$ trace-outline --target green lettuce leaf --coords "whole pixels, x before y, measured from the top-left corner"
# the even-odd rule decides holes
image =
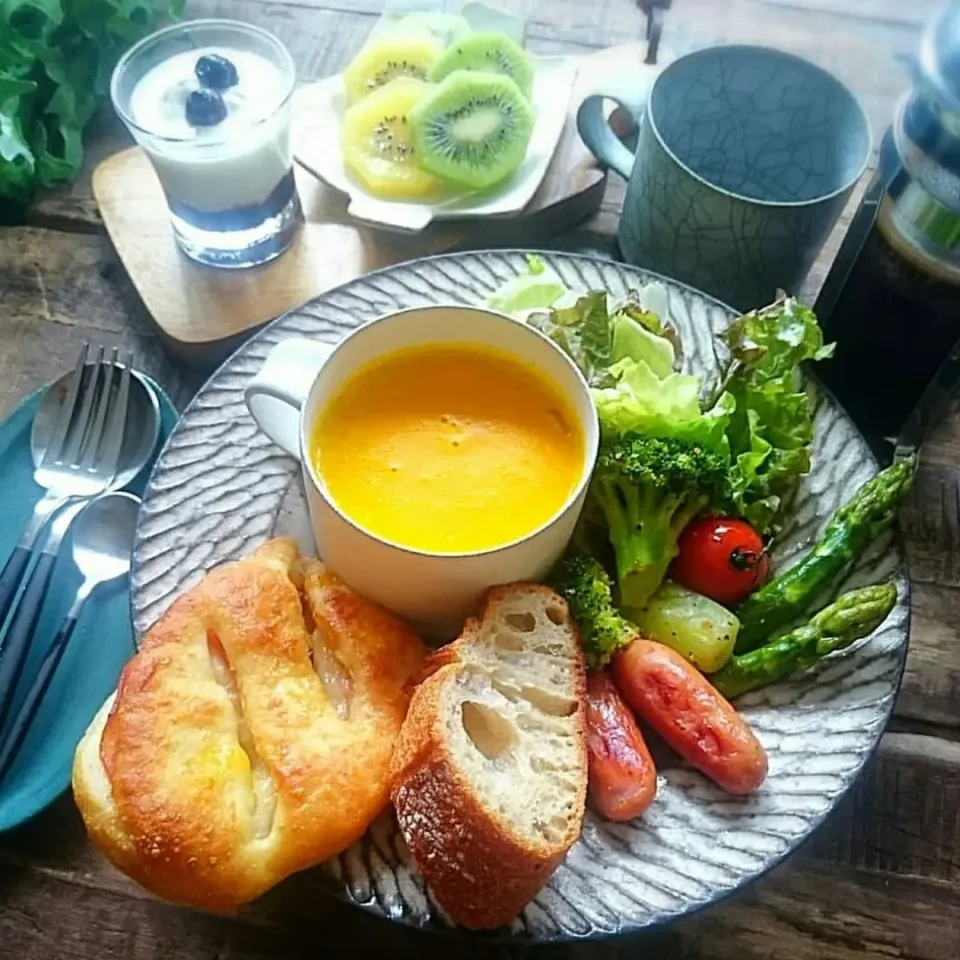
[[[637,290],[631,290],[626,297],[616,304],[615,312],[625,314],[647,331],[668,341],[672,347],[675,360],[673,369],[678,369],[683,358],[681,342],[675,328],[661,319],[669,315],[669,299],[666,287],[658,282],[652,282]]]
[[[620,434],[635,431],[658,437],[683,439],[725,455],[729,454],[727,431],[735,400],[725,392],[707,412],[702,411],[699,399],[702,384],[699,377],[672,372],[665,377],[658,376],[645,361],[623,359],[610,368],[616,382],[611,386],[592,389],[592,395],[597,409],[602,431],[609,434]]]
[[[661,377],[643,360],[622,359],[609,370],[615,382],[612,386],[594,389],[592,393],[603,427],[617,434],[635,431],[666,436],[670,434],[671,424],[700,417],[701,413],[699,402],[700,378],[672,372],[666,377]]]
[[[644,362],[656,376],[662,379],[670,375],[674,371],[676,364],[676,354],[672,342],[657,332],[653,332],[628,311],[618,310],[611,319],[612,335],[611,358],[614,363],[624,359]]]
[[[809,472],[813,425],[810,401],[802,383],[801,363],[830,357],[834,346],[825,344],[814,312],[794,299],[785,297],[767,307],[736,319],[722,336],[730,352],[730,361],[723,380],[723,389],[735,400],[727,431],[732,459],[731,485],[735,500],[733,508],[762,532],[773,530],[783,506],[796,489],[802,476]]]
[[[158,16],[180,16],[184,0],[4,0],[0,5],[0,197],[26,205],[38,188],[74,178],[83,163],[83,131],[108,94],[110,76],[119,57],[132,44],[154,29]]]
[[[551,307],[567,293],[567,287],[554,269],[546,265],[540,257],[532,254],[527,257],[528,271],[518,275],[507,282],[487,298],[487,304],[491,309],[511,315],[522,314],[534,309],[545,309]]]

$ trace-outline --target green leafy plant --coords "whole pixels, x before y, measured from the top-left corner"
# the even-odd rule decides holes
[[[83,158],[82,134],[88,122],[108,94],[110,77],[117,60],[128,47],[152,30],[158,15],[180,16],[184,0],[5,0],[0,7],[0,198],[25,205],[39,188],[72,179],[80,169]]]

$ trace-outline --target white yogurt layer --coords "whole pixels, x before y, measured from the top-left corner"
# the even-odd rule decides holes
[[[289,132],[290,106],[284,100],[291,82],[275,64],[251,51],[210,47],[177,53],[148,71],[137,83],[130,98],[129,112],[134,123],[144,131],[138,138],[150,156],[169,199],[209,213],[262,203],[292,167]],[[217,125],[193,127],[186,119],[186,102],[190,93],[201,88],[194,69],[201,56],[215,54],[229,59],[237,68],[238,84],[220,92],[227,109],[227,117]]]

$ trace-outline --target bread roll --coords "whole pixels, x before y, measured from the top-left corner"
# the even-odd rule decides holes
[[[407,683],[421,665],[425,651],[419,639],[398,619],[354,594],[317,561],[301,560],[294,541],[275,538],[241,561],[217,568],[175,602],[145,638],[139,651],[124,669],[117,690],[98,713],[77,749],[73,773],[74,795],[91,837],[113,863],[149,890],[170,901],[222,912],[255,898],[288,875],[333,857],[356,841],[387,803],[390,758],[408,705]]]

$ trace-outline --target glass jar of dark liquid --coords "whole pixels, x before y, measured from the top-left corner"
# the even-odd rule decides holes
[[[874,221],[852,266],[838,261],[824,288],[842,286],[818,307],[826,338],[836,342],[836,355],[817,370],[870,439],[894,437],[960,336],[960,3],[950,3],[925,31],[913,91],[901,102],[881,155],[882,194]],[[867,193],[879,191],[876,182]]]

